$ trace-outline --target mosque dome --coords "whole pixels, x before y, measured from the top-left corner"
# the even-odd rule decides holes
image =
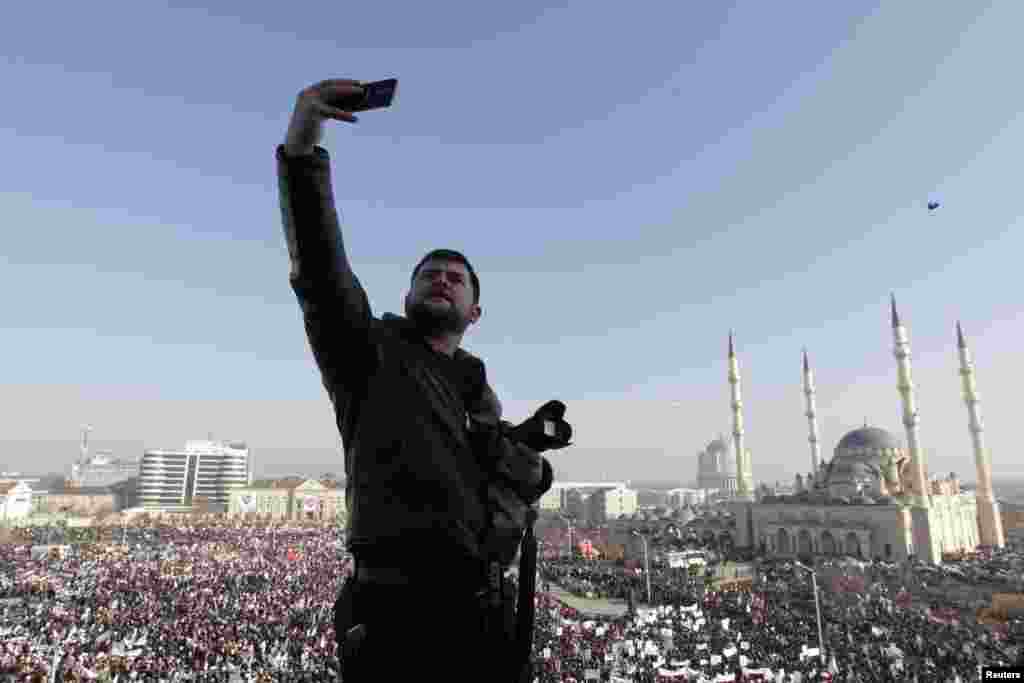
[[[887,430],[866,425],[848,433],[840,440],[835,449],[833,458],[828,468],[827,486],[832,495],[838,497],[849,497],[876,490],[883,463],[886,457],[902,458],[903,448],[899,438]]]
[[[870,450],[893,449],[902,448],[902,444],[896,436],[884,429],[865,425],[846,434],[836,446],[837,456],[840,451],[849,452],[866,449]]]

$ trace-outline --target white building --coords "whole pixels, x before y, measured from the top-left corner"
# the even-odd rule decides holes
[[[172,511],[192,509],[198,499],[205,499],[211,511],[227,511],[231,490],[248,486],[253,481],[249,450],[244,442],[187,441],[184,450],[146,450],[140,463],[138,485],[138,504],[145,508]]]
[[[251,485],[234,489],[230,493],[227,512],[232,515],[243,515],[251,513],[267,518],[302,520],[347,520],[344,484],[333,480],[291,477],[274,480],[269,479],[254,481]]]
[[[13,519],[26,518],[30,515],[32,506],[32,490],[29,484],[23,481],[0,483],[0,518],[4,521]]]
[[[79,486],[109,486],[139,475],[139,461],[115,458],[111,451],[99,451],[93,455],[72,464],[69,478]]]
[[[552,483],[551,488],[543,494],[538,503],[539,509],[552,512],[559,511],[579,517],[583,516],[581,508],[587,497],[588,492],[605,489],[621,489],[627,486],[627,482],[561,482],[557,481]]]
[[[679,488],[668,491],[668,504],[670,508],[675,509],[704,504],[709,496],[719,492],[714,489],[709,490],[705,489]]]
[[[553,486],[542,495],[538,502],[539,509],[543,511],[559,511],[562,507],[562,490]]]
[[[617,519],[623,515],[632,515],[636,513],[638,508],[638,495],[637,491],[621,487],[599,489],[592,493],[587,501],[587,518],[589,522],[597,524],[604,524],[610,519]]]
[[[725,436],[719,436],[697,454],[698,467],[697,478],[697,487],[711,494],[721,492],[723,497],[733,497],[738,488],[736,465]]]

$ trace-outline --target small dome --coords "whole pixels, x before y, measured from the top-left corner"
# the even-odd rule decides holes
[[[729,446],[723,436],[710,442],[705,450],[709,453],[729,453]]]

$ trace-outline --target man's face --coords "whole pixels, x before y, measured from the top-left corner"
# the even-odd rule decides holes
[[[460,262],[431,260],[424,263],[419,270],[405,299],[406,316],[425,334],[454,333],[460,334],[479,319],[482,310],[474,302],[474,292],[468,269]]]

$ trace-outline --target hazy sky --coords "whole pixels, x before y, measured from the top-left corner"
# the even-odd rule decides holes
[[[412,265],[432,247],[464,250],[481,274],[483,317],[464,345],[484,359],[510,419],[519,420],[549,398],[566,400],[577,446],[551,457],[560,473],[575,478],[692,478],[696,450],[730,426],[725,337],[735,327],[755,478],[773,481],[809,468],[800,368],[800,348],[807,345],[817,374],[823,450],[863,422],[901,431],[888,305],[891,290],[909,324],[923,435],[933,472],[956,471],[971,481],[974,469],[957,371],[954,325],[961,318],[975,354],[995,474],[1024,474],[1016,435],[1022,363],[1020,156],[1024,141],[1020,2],[779,3],[535,2],[214,3],[141,1],[118,3],[15,3],[0,26],[0,79],[4,84],[0,177],[3,380],[0,392],[0,464],[33,471],[59,468],[73,458],[81,424],[91,423],[95,442],[126,456],[207,436],[247,440],[263,463],[288,459],[340,469],[333,417],[307,344],[287,274],[273,159],[299,89],[325,77],[400,78],[397,104],[352,126],[333,125],[327,135],[348,250],[376,313],[399,312]]]

